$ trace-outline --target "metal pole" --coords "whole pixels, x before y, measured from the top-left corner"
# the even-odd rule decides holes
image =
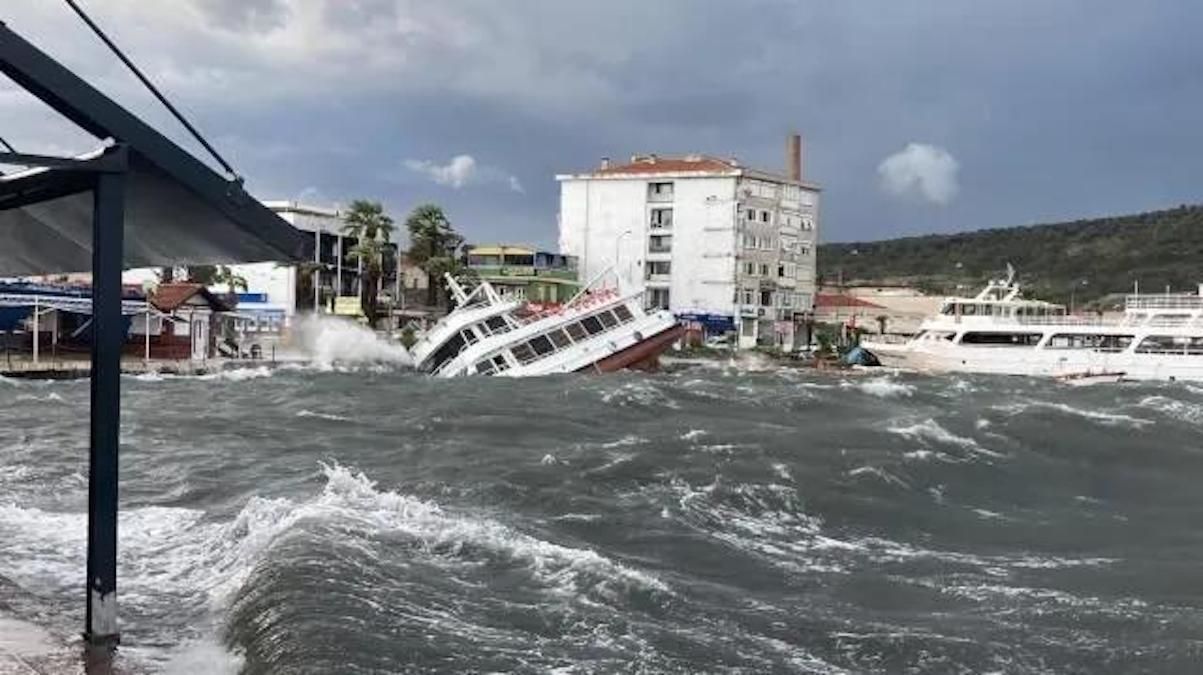
[[[39,362],[39,300],[36,295],[34,298],[34,305],[32,321],[33,343],[32,348],[33,362],[36,366]]]
[[[343,295],[342,280],[343,245],[343,237],[340,233],[337,237],[337,249],[336,272],[337,277],[335,282],[336,292],[336,296],[340,297]]]
[[[314,298],[314,314],[320,313],[320,290],[321,250],[321,230],[315,230],[315,269],[313,274]]]
[[[151,315],[151,303],[150,305],[149,295],[146,300],[145,328],[144,345],[144,360],[149,366],[151,345],[150,335]]]
[[[85,638],[90,645],[111,648],[119,642],[116,588],[118,491],[118,451],[119,447],[121,354],[125,331],[122,309],[122,263],[125,189],[123,173],[102,173],[97,175],[94,194],[92,239],[93,297],[90,445],[89,466],[89,504]]]

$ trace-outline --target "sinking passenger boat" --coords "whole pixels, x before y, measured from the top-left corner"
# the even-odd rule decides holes
[[[428,331],[411,350],[417,368],[436,377],[491,375],[518,377],[589,371],[606,372],[629,368],[644,369],[656,367],[659,355],[682,336],[684,328],[668,310],[644,311],[641,292],[623,294],[618,288],[598,287],[595,281],[562,306],[531,313],[523,301],[504,298],[487,282],[481,282],[469,292],[449,274],[445,277],[457,307]]]

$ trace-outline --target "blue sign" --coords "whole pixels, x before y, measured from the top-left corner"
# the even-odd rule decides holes
[[[728,332],[732,332],[736,330],[733,317],[727,315],[723,315],[706,313],[680,313],[676,316],[683,321],[701,324],[706,333],[711,334],[720,334]]]
[[[238,299],[240,303],[266,303],[268,300],[268,294],[259,292],[245,292],[241,293],[238,293]]]

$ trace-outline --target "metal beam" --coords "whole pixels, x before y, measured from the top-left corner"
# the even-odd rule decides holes
[[[120,415],[120,379],[122,346],[125,340],[125,327],[122,309],[122,283],[125,189],[125,173],[99,173],[96,178],[93,206],[93,335],[92,346],[88,545],[87,557],[85,638],[89,646],[111,650],[119,641],[116,586],[118,506],[118,462]]]
[[[114,161],[108,153],[90,159],[70,158],[11,152],[0,152],[0,164],[6,164],[20,166],[54,168],[68,170],[91,171],[103,171],[123,169],[125,167],[110,166]]]

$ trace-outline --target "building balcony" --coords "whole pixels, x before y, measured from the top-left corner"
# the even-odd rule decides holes
[[[646,278],[646,284],[650,287],[665,287],[671,284],[671,274],[648,274]]]

